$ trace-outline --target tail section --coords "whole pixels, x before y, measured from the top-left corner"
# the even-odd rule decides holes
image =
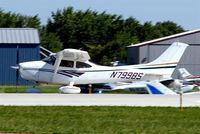
[[[145,69],[149,69],[147,70],[151,73],[162,74],[163,76],[163,78],[167,78],[171,77],[171,76],[175,69],[178,63],[185,51],[188,46],[189,45],[184,43],[178,42],[174,42],[163,54],[153,61],[149,63],[144,65],[142,68]]]
[[[184,68],[182,68],[178,69],[178,70],[180,74],[181,78],[185,79],[187,77],[192,75]]]
[[[171,63],[175,63],[177,64],[181,58],[184,52],[188,45],[188,44],[183,43],[179,42],[174,42],[163,54],[153,61],[148,64],[156,64]]]

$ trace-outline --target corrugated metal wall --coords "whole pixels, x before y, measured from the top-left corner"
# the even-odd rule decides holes
[[[127,61],[130,65],[133,64],[138,64],[139,62],[138,61],[139,55],[138,57],[139,53],[139,50],[138,49],[140,48],[136,47],[131,47],[133,48],[129,48],[127,51],[127,52],[129,56],[127,60]]]
[[[147,45],[143,46],[140,47],[143,47],[139,49],[139,64],[141,64],[148,63],[150,59],[149,58],[149,46]]]
[[[11,68],[11,66],[16,66],[19,62],[23,62],[33,60],[39,60],[40,58],[40,53],[39,55],[40,49],[39,50],[40,43],[38,31],[37,29],[29,28],[0,28],[0,64],[0,85],[18,85],[16,84],[22,85],[31,84],[31,82],[28,82],[19,77],[19,75],[16,70]]]
[[[1,62],[0,67],[0,85],[12,85],[16,84],[17,81],[16,76],[16,70],[12,69],[11,67],[12,65],[16,65],[17,63],[17,56],[16,58],[17,53],[17,49],[16,45],[8,45],[10,46],[3,44],[5,45],[1,44],[0,47],[0,64]]]
[[[190,45],[185,52],[182,58],[177,67],[178,68],[184,67],[185,68],[192,74],[196,75],[200,75],[200,58],[199,60],[200,54],[200,44],[198,45],[195,44],[195,45],[190,44]],[[179,77],[179,75],[177,71],[174,73],[174,77],[175,76]]]
[[[29,82],[23,79],[18,75],[17,70],[11,68],[11,66],[16,66],[19,62],[23,62],[33,60],[38,60],[40,59],[39,48],[39,44],[30,45],[30,44],[9,44],[0,44],[0,57],[1,55],[0,61],[1,65],[0,66],[0,85],[22,85],[31,84],[31,82]]]
[[[140,61],[142,61],[142,55],[146,55],[147,59],[148,59],[146,63],[150,62],[154,60],[160,56],[169,46],[168,44],[158,45],[160,44],[155,45],[154,44],[150,45],[142,46],[140,49],[140,54],[141,58],[140,56]],[[146,51],[144,51],[142,50],[144,46],[145,48],[146,46]]]

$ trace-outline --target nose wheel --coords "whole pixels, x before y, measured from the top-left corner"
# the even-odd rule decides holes
[[[73,86],[63,86],[59,88],[59,92],[61,93],[68,94],[77,94],[81,92],[81,89],[79,87]]]
[[[69,86],[63,86],[59,88],[59,92],[61,93],[70,94],[77,94],[81,92],[81,89],[78,87],[74,86],[74,82],[70,82]]]

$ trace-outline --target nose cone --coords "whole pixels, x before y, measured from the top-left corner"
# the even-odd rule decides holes
[[[24,63],[19,63],[19,69],[23,70],[26,69],[30,68],[31,67],[29,63],[28,65],[29,62],[22,62]]]
[[[23,79],[37,81],[38,79],[39,68],[37,64],[39,63],[34,61],[32,62],[24,62],[19,64],[19,70],[20,74]]]

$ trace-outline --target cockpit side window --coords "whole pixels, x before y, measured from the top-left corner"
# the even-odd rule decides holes
[[[76,66],[76,68],[90,68],[92,66],[86,63],[77,61]]]
[[[73,68],[74,61],[73,63],[73,61],[65,60],[61,60],[60,66],[64,67],[68,67]]]
[[[54,65],[56,60],[55,56],[50,56],[45,58],[44,57],[43,61],[51,65]]]

